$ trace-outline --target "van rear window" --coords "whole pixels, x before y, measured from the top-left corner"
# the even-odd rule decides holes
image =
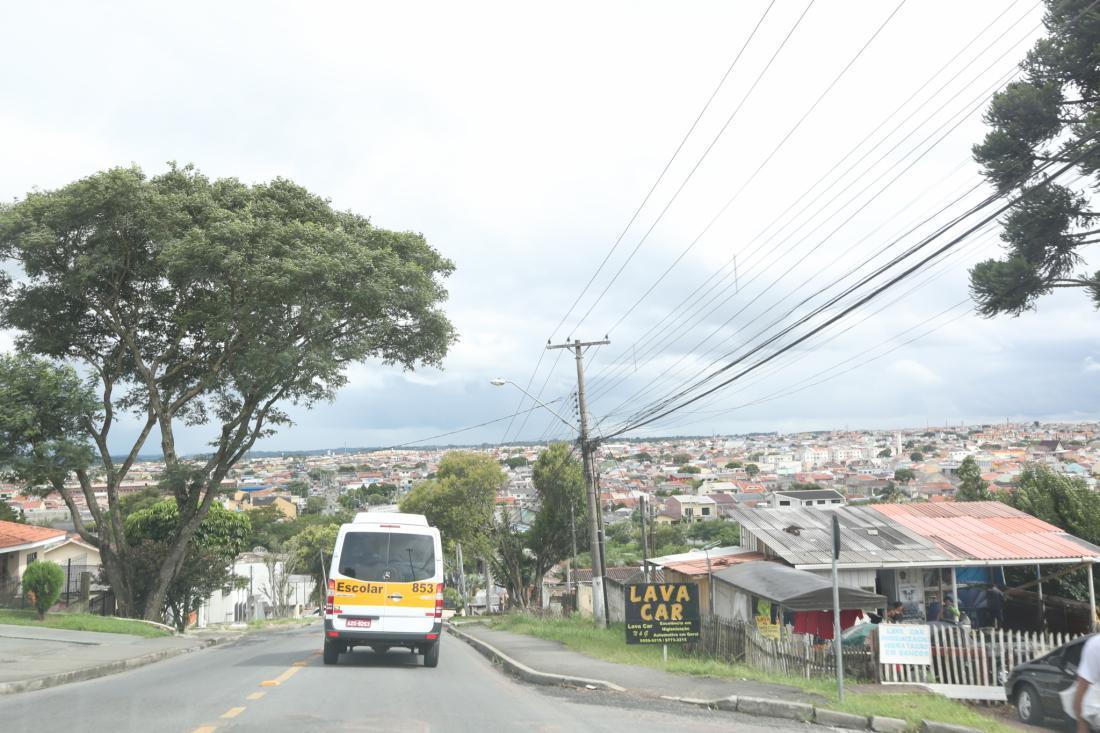
[[[340,556],[340,572],[344,575],[358,580],[371,581],[412,582],[432,578],[435,572],[434,542],[432,537],[424,535],[381,532],[350,532],[345,535]]]

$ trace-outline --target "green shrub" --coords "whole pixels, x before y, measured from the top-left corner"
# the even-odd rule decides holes
[[[56,603],[60,595],[65,579],[64,572],[60,566],[52,562],[44,561],[36,561],[27,566],[22,578],[23,591],[25,596],[37,611],[39,620],[43,620],[48,609]]]

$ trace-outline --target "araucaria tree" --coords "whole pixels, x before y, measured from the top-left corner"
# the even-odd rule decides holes
[[[1085,246],[1100,241],[1100,215],[1087,192],[1100,184],[1100,4],[1087,0],[1046,0],[1046,36],[1037,41],[1021,65],[1025,76],[994,95],[985,119],[993,128],[973,151],[987,178],[1001,191],[1019,194],[1002,223],[1002,239],[1006,245],[1005,259],[981,262],[970,270],[971,291],[979,312],[988,317],[1000,314],[1016,315],[1033,308],[1038,298],[1058,288],[1082,288],[1100,308],[1100,273],[1077,272],[1085,264],[1080,252]],[[1041,179],[1041,166],[1052,161],[1061,164],[1078,161],[1076,168],[1082,177],[1077,190],[1066,184],[1033,185]]]
[[[0,258],[17,276],[0,284],[0,327],[16,330],[18,351],[79,369],[93,398],[71,383],[72,372],[48,372],[68,390],[44,406],[25,403],[20,418],[33,429],[4,428],[8,452],[17,456],[23,475],[40,479],[64,498],[83,539],[99,548],[107,577],[125,614],[155,619],[227,472],[259,438],[288,423],[286,404],[310,405],[332,397],[345,380],[346,365],[370,358],[405,367],[439,363],[456,336],[440,306],[447,296],[442,282],[454,268],[417,233],[381,230],[359,215],[341,210],[286,179],[252,186],[233,179],[211,180],[189,167],[174,167],[151,179],[136,168],[109,169],[53,191],[31,193],[23,200],[0,207]],[[138,568],[119,506],[119,488],[139,454],[159,448],[166,465],[165,480],[180,514],[140,606],[135,592]],[[209,456],[185,461],[177,453],[175,431],[179,425],[212,425]],[[124,412],[137,418],[137,427],[124,426],[135,438],[120,452],[118,430]],[[83,494],[95,526],[81,522],[74,497]],[[106,507],[99,507],[93,489],[93,475],[105,482]],[[78,409],[48,411],[61,401]],[[36,360],[27,369],[46,369]]]

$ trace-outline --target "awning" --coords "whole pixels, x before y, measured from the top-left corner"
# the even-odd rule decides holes
[[[830,610],[833,606],[832,585],[830,581],[818,575],[774,562],[753,562],[730,567],[713,573],[715,579],[791,610],[798,611]],[[883,596],[860,589],[841,585],[839,589],[840,609],[873,609],[886,607],[887,599]]]

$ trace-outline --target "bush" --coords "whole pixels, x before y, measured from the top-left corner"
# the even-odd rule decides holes
[[[24,594],[37,611],[39,620],[43,620],[48,609],[56,603],[60,595],[65,579],[64,572],[60,566],[54,563],[45,561],[35,561],[28,566],[23,575],[22,582]]]

